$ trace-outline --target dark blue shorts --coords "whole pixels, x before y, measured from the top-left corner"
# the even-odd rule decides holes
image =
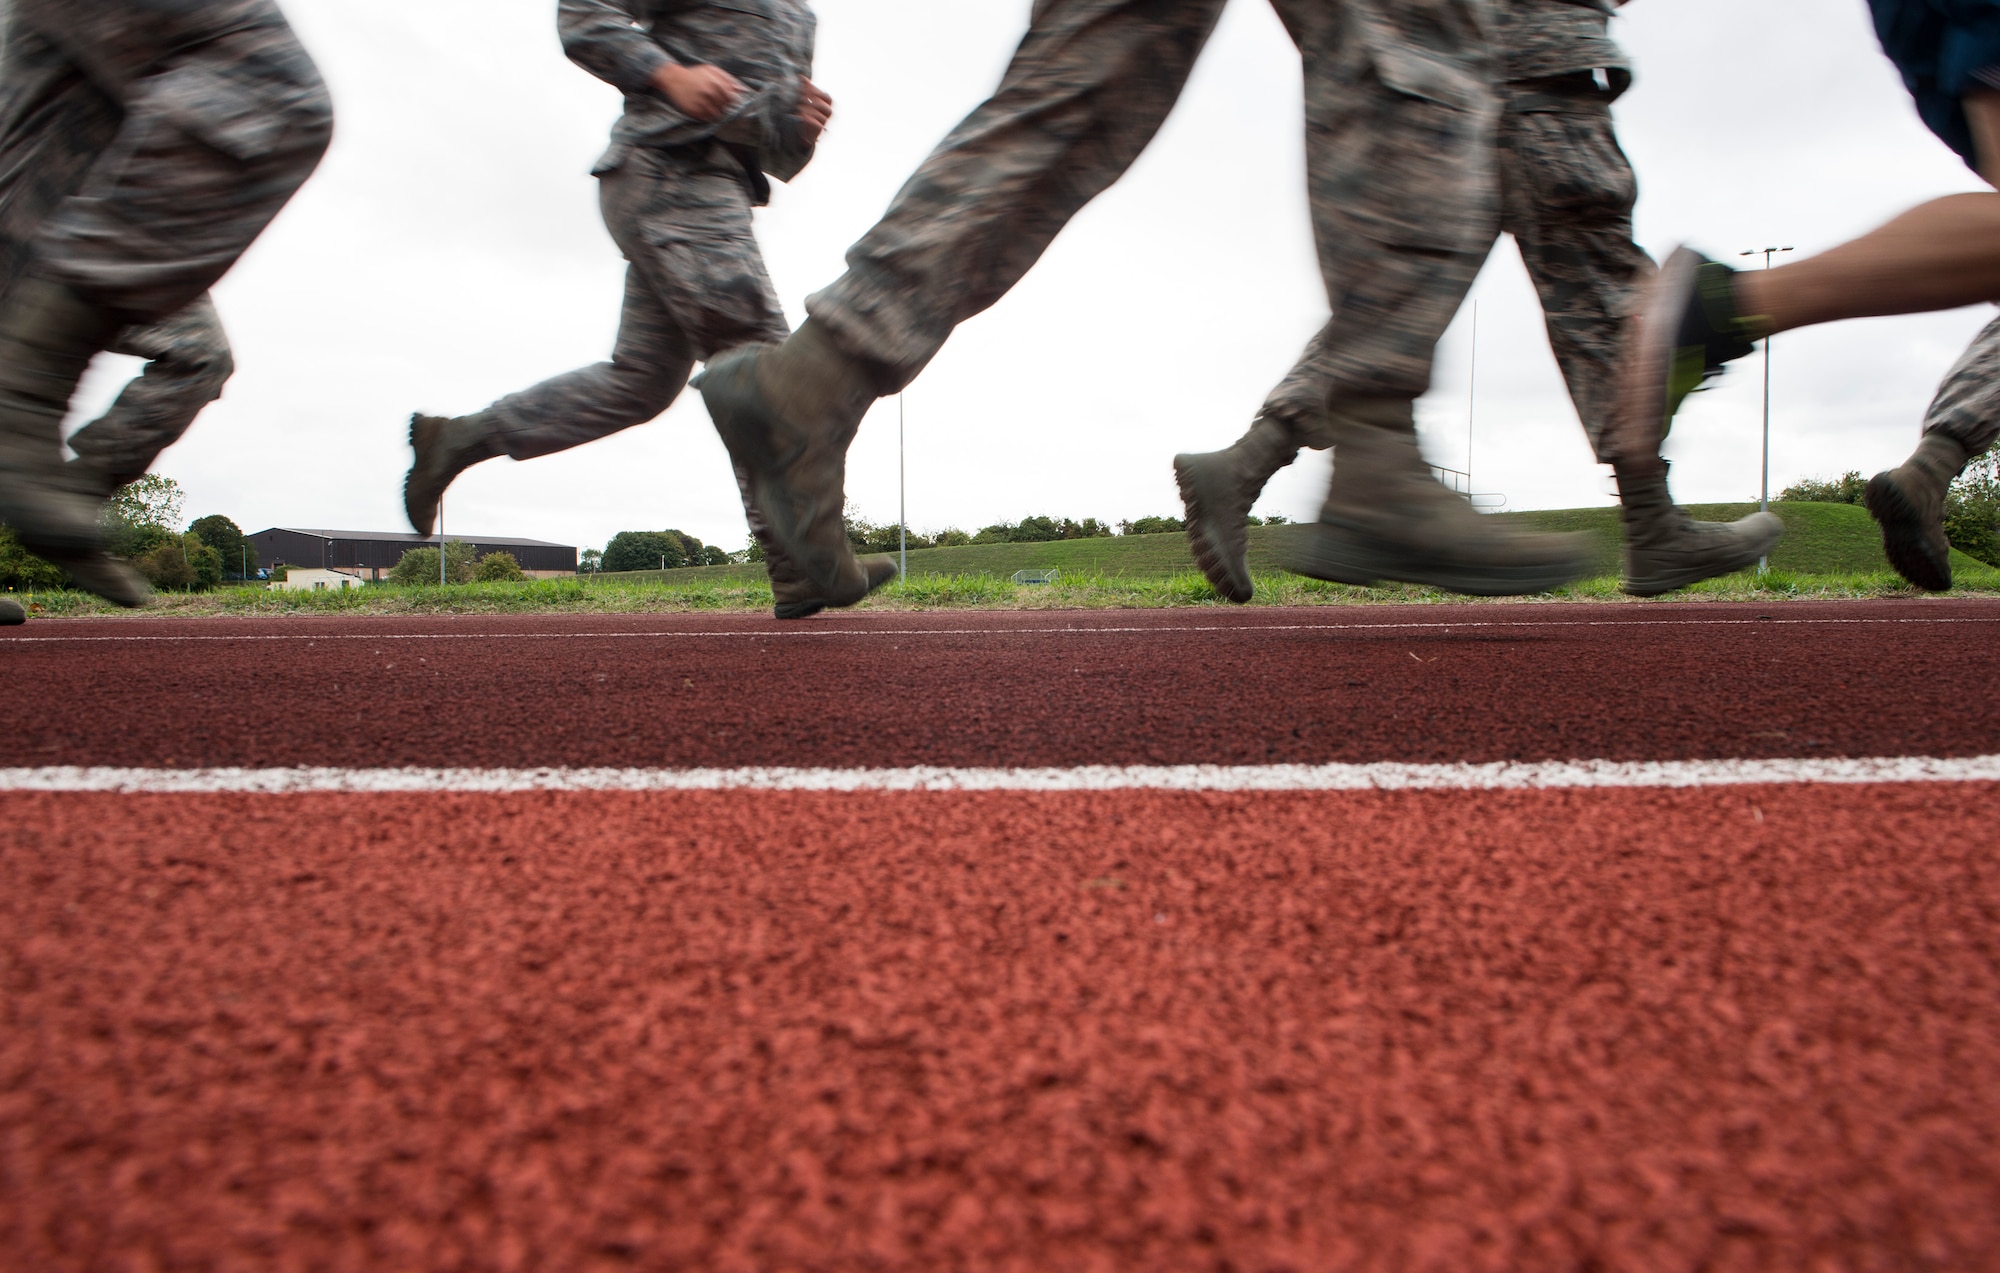
[[[1961,100],[1970,89],[1982,83],[1999,88],[2000,72],[2000,0],[1869,0],[1882,47],[1900,71],[1926,125],[1976,169],[1979,161]]]

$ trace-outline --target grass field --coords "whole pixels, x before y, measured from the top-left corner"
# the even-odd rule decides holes
[[[1025,544],[976,545],[912,551],[909,575],[863,603],[868,609],[998,608],[1148,608],[1222,603],[1193,567],[1184,536],[1167,534]],[[767,609],[772,599],[760,565],[747,565],[609,575],[572,581],[405,588],[376,586],[344,592],[284,593],[250,589],[158,597],[149,612],[173,614],[594,612],[629,613]],[[1903,594],[1910,591],[1883,561],[1875,524],[1859,506],[1793,503],[1773,505],[1788,529],[1763,576],[1748,571],[1673,594],[1682,599],[1852,598]],[[1300,578],[1276,566],[1276,539],[1286,528],[1252,528],[1250,557],[1260,605],[1340,605],[1463,600],[1434,590],[1401,586],[1361,589]],[[1598,540],[1602,573],[1544,598],[1625,600],[1616,588],[1620,534],[1615,507],[1498,514],[1542,529],[1583,532]],[[2000,593],[2000,571],[1954,551],[1956,591]],[[27,598],[42,615],[111,613],[96,599],[72,593],[46,593]],[[1691,506],[1696,517],[1728,521],[1754,510],[1754,504]],[[1056,585],[1015,586],[1008,577],[1018,570],[1062,571]]]
[[[993,544],[917,550],[909,554],[909,576],[1009,576],[1018,571],[1054,569],[1091,578],[1166,578],[1194,570],[1184,536],[1177,533],[1022,544]],[[1864,508],[1855,505],[1783,503],[1772,506],[1786,525],[1786,534],[1771,557],[1771,569],[1797,574],[1830,575],[1868,574],[1886,570],[1876,527]],[[1617,507],[1496,514],[1499,519],[1549,530],[1588,533],[1598,542],[1602,573],[1616,575],[1621,541]],[[685,583],[761,580],[762,567],[750,565],[604,575],[601,580]],[[1250,530],[1250,564],[1258,576],[1281,573],[1276,558],[1278,539],[1285,527],[1263,527]],[[1689,506],[1692,514],[1705,520],[1730,521],[1755,511],[1755,503]],[[1954,569],[1975,573],[1987,568],[1963,554],[1954,553]]]

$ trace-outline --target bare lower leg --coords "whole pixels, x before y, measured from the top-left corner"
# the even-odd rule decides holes
[[[1934,311],[2000,299],[2000,193],[1973,193],[1939,198],[1901,215],[1879,229],[1809,260],[1767,271],[1747,272],[1737,280],[1740,313],[1755,317],[1761,335],[1842,319]],[[2000,183],[2000,94],[1983,87],[1967,95],[1964,102],[1988,182]]]
[[[1760,335],[1844,319],[1934,311],[2000,299],[2000,193],[1951,195],[1919,206],[1869,234],[1805,261],[1767,271],[1748,271],[1737,278],[1739,313],[1756,318]]]

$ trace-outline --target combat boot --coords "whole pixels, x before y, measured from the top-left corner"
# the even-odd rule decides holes
[[[740,465],[734,470],[743,499],[747,523],[764,554],[764,563],[774,596],[774,617],[780,620],[799,620],[821,613],[829,604],[771,534],[768,524],[753,501],[749,476]],[[893,580],[898,572],[895,563],[885,555],[860,559],[871,592]]]
[[[839,348],[810,320],[781,345],[748,346],[714,358],[696,382],[733,464],[747,476],[747,503],[761,511],[770,539],[812,587],[813,598],[824,607],[850,607],[888,579],[861,565],[847,537],[845,523],[844,467],[847,450],[866,412],[882,391],[883,376]]]
[[[14,626],[24,624],[27,620],[27,612],[20,604],[9,599],[0,598],[0,626]]]
[[[1619,465],[1615,471],[1621,501],[1624,532],[1624,575],[1621,589],[1629,595],[1650,597],[1747,568],[1766,556],[1783,534],[1783,523],[1770,512],[1759,512],[1729,524],[1696,521],[1673,502],[1668,488],[1668,464],[1662,459],[1653,464]]]
[[[1330,415],[1335,445],[1334,473],[1320,521],[1287,534],[1280,564],[1296,573],[1331,581],[1364,586],[1388,579],[1472,595],[1519,595],[1547,591],[1587,575],[1593,564],[1590,540],[1585,536],[1520,530],[1477,513],[1466,496],[1453,492],[1436,480],[1420,449],[1409,400],[1372,399],[1339,404]]]
[[[1951,589],[1950,544],[1944,528],[1944,507],[1949,488],[1973,457],[1956,438],[1934,431],[1925,434],[1914,454],[1899,467],[1875,475],[1864,488],[1864,504],[1881,527],[1885,554],[1894,568],[1908,581],[1928,591],[1941,592]]]
[[[467,416],[451,418],[412,414],[408,438],[415,457],[404,483],[405,514],[416,533],[431,536],[443,494],[459,474],[476,464],[504,453],[493,418],[486,411]]]
[[[1295,460],[1299,450],[1290,427],[1284,421],[1260,415],[1245,435],[1230,447],[1213,453],[1183,453],[1174,458],[1174,470],[1186,514],[1186,530],[1195,562],[1219,595],[1236,604],[1248,603],[1255,593],[1247,562],[1247,520],[1251,508],[1272,476]]]
[[[124,324],[118,316],[52,281],[32,275],[22,280],[0,303],[0,521],[12,526],[24,549],[68,570],[74,583],[123,607],[143,606],[150,592],[136,572],[107,554],[100,521],[103,502],[94,477],[67,464],[62,457],[61,426],[77,384],[90,361]]]

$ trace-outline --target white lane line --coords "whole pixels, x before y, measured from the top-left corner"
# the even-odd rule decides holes
[[[632,792],[1176,792],[1541,791],[1583,789],[1671,789],[1774,785],[1827,785],[2000,782],[2000,756],[1949,759],[1918,757],[1637,762],[1591,761],[1428,765],[1392,763],[1318,765],[1023,768],[883,768],[581,769],[267,768],[156,769],[67,767],[0,769],[0,793],[206,794]]]
[[[1448,621],[1369,623],[1164,625],[897,629],[815,627],[760,630],[684,631],[667,630],[570,632],[356,633],[86,635],[20,636],[0,637],[0,646],[38,644],[251,642],[342,642],[606,640],[737,640],[1046,635],[1217,634],[1457,630],[1833,626],[1939,626],[2000,624],[2000,615],[1988,617],[1575,620],[1509,621]]]

